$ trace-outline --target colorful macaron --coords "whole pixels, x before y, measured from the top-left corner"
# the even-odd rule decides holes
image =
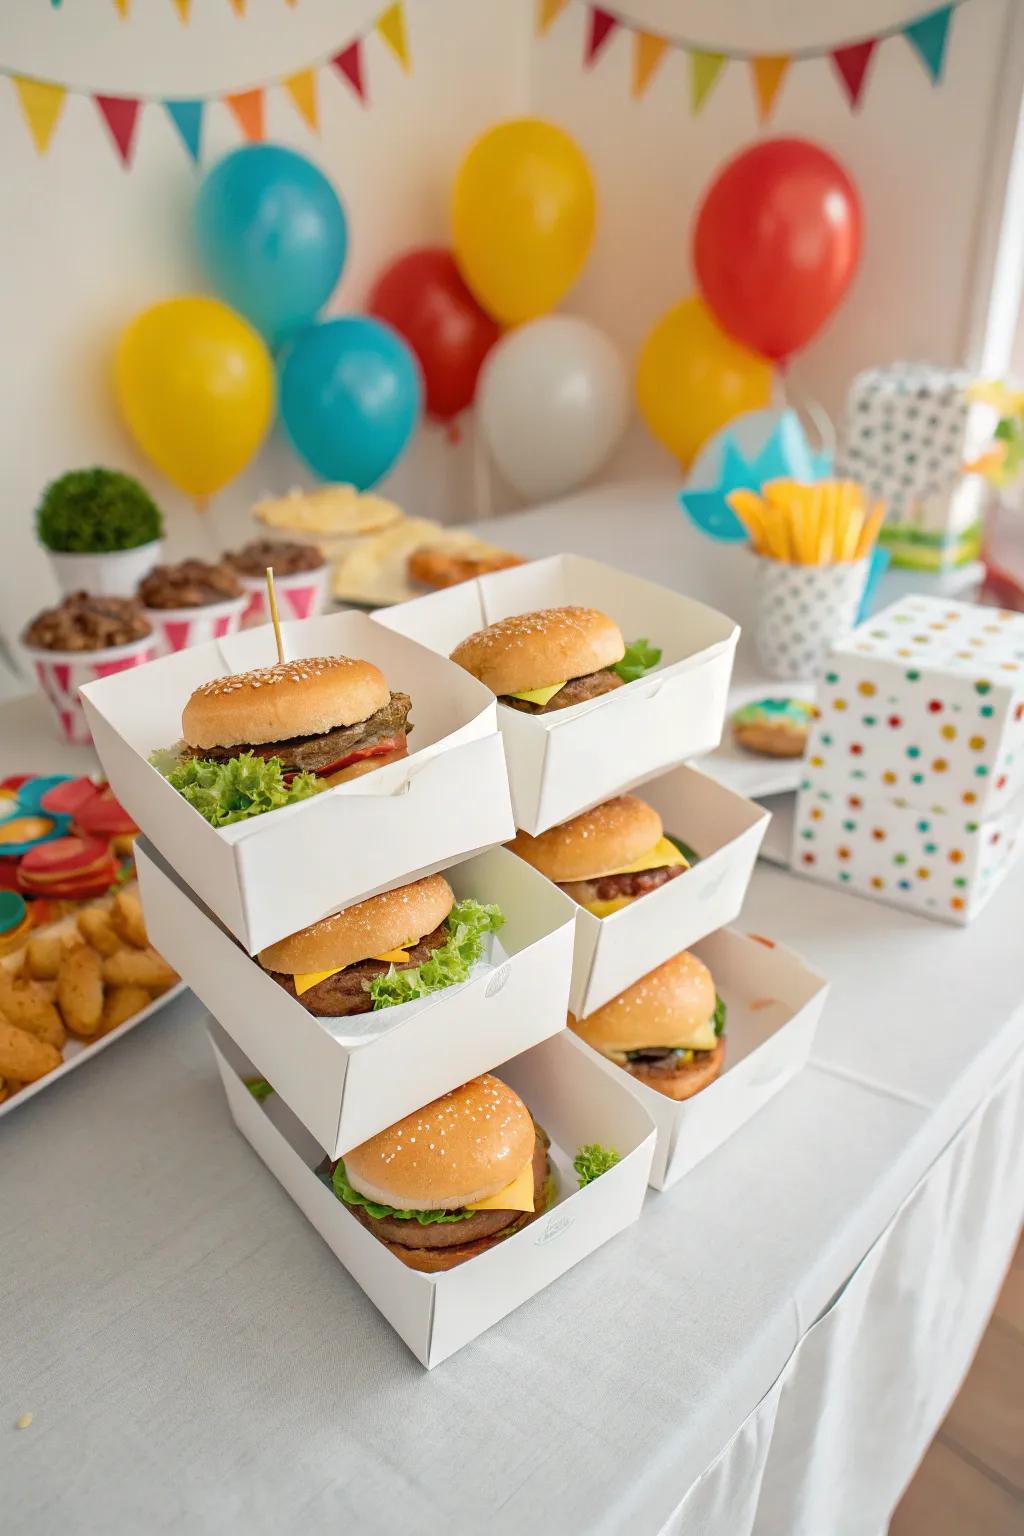
[[[809,727],[817,712],[814,705],[805,700],[786,698],[766,698],[747,703],[733,713],[732,722],[733,739],[743,749],[761,755],[783,758],[796,758],[802,756],[806,748]]]

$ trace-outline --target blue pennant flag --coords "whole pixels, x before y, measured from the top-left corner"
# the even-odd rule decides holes
[[[942,72],[948,39],[953,6],[947,5],[921,17],[904,28],[904,35],[921,58],[933,82],[938,82]]]
[[[780,414],[758,450],[749,455],[739,446],[732,428],[726,428],[713,441],[712,448],[717,467],[697,465],[691,482],[679,497],[683,509],[700,530],[713,538],[727,542],[739,542],[748,540],[748,532],[727,503],[728,494],[739,488],[758,492],[767,481],[785,478],[808,484],[826,478],[831,473],[831,455],[812,449],[795,412],[787,410]],[[712,474],[716,475],[715,483],[707,483]],[[698,478],[705,483],[693,483]]]
[[[205,103],[201,100],[168,100],[163,103],[192,160],[198,164],[200,153],[203,111]]]

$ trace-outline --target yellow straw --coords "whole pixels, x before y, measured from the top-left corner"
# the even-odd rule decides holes
[[[283,664],[285,660],[284,649],[274,585],[273,568],[269,566],[266,570],[268,601],[277,650],[278,662]]]

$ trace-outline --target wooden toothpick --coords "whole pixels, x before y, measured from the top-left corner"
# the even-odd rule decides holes
[[[266,572],[268,603],[276,643],[278,662],[283,664],[285,660],[284,649],[277,604],[274,584],[273,567],[267,567]]]

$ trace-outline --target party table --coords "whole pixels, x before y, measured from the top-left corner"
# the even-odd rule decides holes
[[[1024,1199],[1024,949],[1019,940],[1024,868],[1017,868],[971,929],[955,930],[759,867],[741,925],[792,946],[833,983],[810,1065],[734,1138],[667,1193],[650,1193],[640,1223],[432,1373],[423,1372],[235,1131],[224,1109],[198,1002],[187,993],[146,1026],[0,1124],[0,1198],[3,1530],[43,1536],[68,1530],[453,1532],[688,1533],[706,1536],[879,1536],[968,1366],[1020,1228]],[[728,560],[714,576],[663,488],[602,493],[500,523],[501,541],[530,554],[577,547],[741,612],[743,575]],[[41,705],[30,698],[0,708],[0,769],[60,766]]]

